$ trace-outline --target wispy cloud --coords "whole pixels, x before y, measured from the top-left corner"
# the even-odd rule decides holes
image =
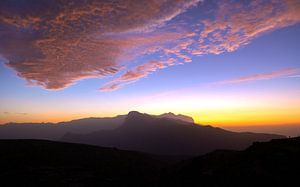
[[[100,1],[94,0],[82,2],[74,0],[68,1],[59,1],[33,0],[21,5],[14,1],[0,1],[0,36],[1,40],[0,47],[0,54],[9,61],[5,65],[15,70],[18,75],[26,80],[31,85],[36,85],[50,90],[63,89],[82,79],[110,77],[118,73],[124,73],[119,77],[114,77],[99,90],[106,91],[115,90],[146,76],[155,71],[174,65],[192,62],[194,57],[209,54],[217,54],[234,51],[247,44],[253,39],[262,34],[300,22],[300,2],[295,0],[237,1],[211,1],[189,0],[173,0],[159,1],[155,0],[141,1],[126,0],[122,1]],[[181,16],[192,8],[199,9],[200,18],[195,15],[191,20],[187,15]],[[134,61],[150,55],[154,58],[146,61],[140,61],[135,67],[131,68]],[[211,3],[210,10],[205,10],[201,4]],[[160,63],[162,66],[156,66],[153,62]]]
[[[288,76],[291,78],[300,78],[300,75],[290,75],[292,76]]]
[[[14,114],[21,115],[28,115],[28,113],[20,112]]]
[[[287,68],[289,69],[284,69],[271,72],[264,73],[251,75],[241,77],[232,79],[225,80],[213,83],[214,85],[227,84],[234,84],[246,82],[256,81],[272,79],[283,77],[291,77],[296,76],[293,74],[297,74],[300,73],[300,68]]]
[[[131,70],[127,71],[126,73],[119,77],[106,84],[106,85],[99,90],[104,91],[110,91],[118,89],[123,85],[126,84],[133,82],[141,78],[145,77],[151,73],[159,69],[165,68],[168,64],[168,62],[151,61],[149,62],[136,67]]]
[[[5,115],[28,115],[28,113],[20,112],[13,112],[15,113],[7,112],[1,112]]]

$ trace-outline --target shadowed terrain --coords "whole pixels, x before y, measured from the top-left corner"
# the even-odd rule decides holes
[[[245,150],[243,151],[218,150],[205,155],[184,161],[169,169],[169,173],[165,175],[163,186],[191,186],[194,184],[198,184],[202,186],[293,186],[299,183],[300,167],[300,137],[295,138],[283,139],[275,139],[269,142],[257,142]]]
[[[1,167],[0,176],[0,185],[3,186],[195,186],[268,186],[285,186],[297,183],[300,172],[300,138],[281,139],[278,139],[267,142],[257,142],[243,151],[218,150],[205,155],[192,158],[174,163],[174,157],[166,157],[151,155],[130,151],[124,151],[112,148],[106,148],[87,145],[66,143],[41,140],[0,140],[0,147],[1,151],[0,160]]]
[[[0,140],[0,163],[1,167],[0,176],[0,186],[77,186],[124,186],[145,184],[149,183],[156,178],[156,173],[160,167],[166,166],[166,162],[155,159],[148,155],[141,153],[130,151],[123,151],[112,148],[105,148],[87,145],[64,143],[42,140]]]

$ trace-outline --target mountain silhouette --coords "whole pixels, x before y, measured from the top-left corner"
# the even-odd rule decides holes
[[[0,126],[0,139],[38,139],[57,140],[61,138],[64,134],[68,133],[90,133],[95,131],[102,130],[114,129],[120,126],[124,121],[127,115],[120,115],[115,117],[93,118],[87,118],[69,121],[68,122],[50,123],[8,123]]]
[[[107,148],[85,145],[57,142],[42,140],[0,140],[0,163],[1,167],[0,174],[0,186],[134,186],[145,186],[158,177],[157,173],[159,169],[168,165],[167,162],[154,158],[150,155],[145,154],[132,151],[124,151],[113,148]]]
[[[176,117],[172,118],[162,117],[163,116],[170,116],[169,114],[160,116],[154,116],[133,111],[128,113],[124,123],[117,128],[112,130],[102,130],[84,134],[66,133],[61,140],[66,142],[81,143],[109,147],[116,147],[120,149],[132,150],[155,154],[168,155],[197,155],[206,153],[218,149],[229,149],[240,150],[245,148],[250,145],[255,141],[267,141],[276,138],[284,138],[284,136],[271,134],[249,133],[237,133],[214,127],[199,125],[179,119]]]
[[[93,117],[89,118],[78,119],[65,122],[53,123],[8,123],[0,126],[0,139],[36,139],[57,140],[61,138],[64,134],[69,133],[77,133],[84,134],[94,132],[94,131],[115,129],[122,125],[127,115],[119,115],[115,117],[109,117],[97,118]],[[172,113],[166,113],[159,116],[152,115],[153,117],[162,118],[168,118],[180,120],[192,123],[194,122],[193,118],[179,114],[180,115],[176,115]]]
[[[163,186],[194,186],[194,184],[199,184],[199,186],[209,187],[214,186],[228,186],[235,187],[245,186],[249,187],[258,186],[297,186],[299,183],[300,169],[300,137],[284,139],[275,139],[268,142],[256,142],[245,150],[241,151],[218,150],[205,155],[186,160],[171,167],[166,170],[161,178],[160,185]]]
[[[167,118],[171,119],[184,121],[190,123],[194,123],[194,119],[192,117],[180,114],[176,115],[174,113],[168,112],[170,113],[165,113],[158,116],[160,118]]]
[[[269,142],[256,142],[246,149],[241,151],[225,150],[217,150],[204,155],[183,160],[168,156],[161,156],[153,155],[132,151],[125,151],[114,148],[107,148],[88,145],[58,142],[42,140],[0,140],[0,163],[1,167],[0,174],[0,186],[103,186],[107,187],[116,186],[155,186],[159,187],[168,186],[182,187],[191,186],[202,186],[206,187],[215,186],[221,187],[258,186],[297,186],[300,173],[300,137],[295,138],[283,139],[276,139]]]

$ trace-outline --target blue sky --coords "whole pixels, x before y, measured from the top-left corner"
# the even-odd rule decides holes
[[[268,124],[299,123],[300,106],[298,107],[300,91],[299,77],[300,71],[300,27],[299,2],[292,0],[254,3],[235,1],[194,1],[167,2],[158,10],[149,1],[148,12],[140,9],[140,5],[126,9],[126,20],[116,14],[111,23],[106,22],[104,5],[116,8],[114,4],[103,4],[91,1],[90,7],[84,4],[75,4],[73,8],[63,4],[53,5],[57,7],[58,13],[50,13],[37,11],[37,7],[46,5],[42,3],[32,6],[24,3],[25,9],[21,11],[15,3],[4,3],[1,7],[3,14],[0,20],[0,37],[5,38],[0,46],[1,61],[0,70],[0,86],[1,104],[0,111],[1,123],[12,121],[59,121],[92,116],[110,116],[126,113],[131,110],[139,110],[150,113],[173,112],[191,115],[200,123],[229,124],[255,124],[264,123]],[[98,8],[104,14],[89,13],[88,7]],[[73,15],[69,10],[80,12]],[[127,6],[128,1],[122,1],[123,5]],[[98,25],[99,20],[103,20],[103,25]],[[42,24],[46,19],[50,24]],[[144,14],[137,18],[133,17],[139,14]],[[65,15],[63,19],[56,15]],[[150,11],[157,11],[154,16]],[[74,16],[82,16],[74,20]],[[87,25],[89,21],[94,25]],[[67,33],[61,36],[61,32]]]

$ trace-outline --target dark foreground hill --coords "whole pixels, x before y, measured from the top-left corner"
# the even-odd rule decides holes
[[[231,151],[221,150],[188,160],[182,162],[170,168],[162,178],[161,185],[164,186],[194,186],[194,183],[204,187],[217,186],[235,187],[246,186],[252,187],[255,186],[299,186],[300,168],[300,137],[296,138],[284,139],[276,139],[269,142],[255,143],[244,151]]]
[[[0,186],[116,186],[180,186],[184,187],[193,186],[216,186],[220,187],[235,186],[296,186],[299,184],[300,168],[300,138],[293,138],[289,139],[283,139],[273,140],[269,142],[255,143],[244,151],[237,151],[221,150],[173,164],[166,162],[167,158],[130,151],[124,151],[111,148],[105,148],[87,145],[65,143],[40,140],[0,140],[0,163],[1,167],[0,174]]]
[[[65,143],[42,140],[0,140],[0,186],[137,186],[149,184],[156,180],[157,174],[160,168],[165,167],[167,162],[162,161],[154,158],[150,155],[131,151],[123,151],[112,148],[105,148],[87,145]]]
[[[154,154],[171,155],[197,155],[206,153],[218,149],[227,149],[242,150],[249,146],[255,141],[268,141],[277,138],[284,138],[284,136],[271,134],[253,133],[238,133],[229,131],[219,128],[208,126],[198,125],[186,120],[185,121],[178,119],[163,117],[158,117],[137,112],[130,112],[125,119],[124,123],[117,128],[112,130],[101,130],[86,134],[80,134],[68,133],[60,140],[63,141],[77,143],[82,143],[107,147],[116,147],[121,149],[145,152]]]

